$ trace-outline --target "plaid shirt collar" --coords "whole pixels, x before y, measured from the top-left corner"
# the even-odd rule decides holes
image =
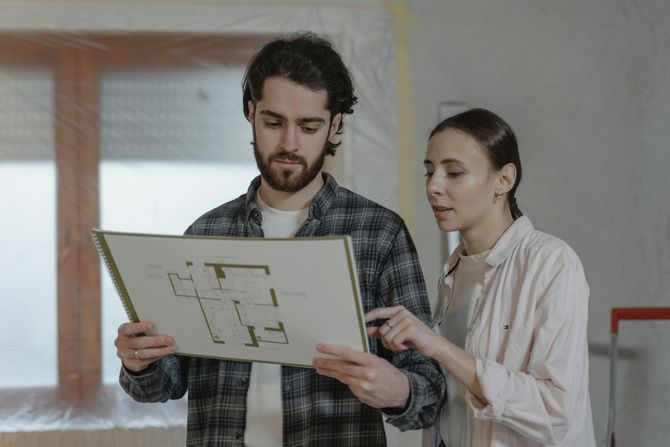
[[[323,171],[322,176],[324,180],[324,185],[312,200],[309,209],[309,218],[319,220],[326,215],[331,206],[336,202],[337,197],[338,185],[333,176]],[[253,220],[260,225],[261,219],[261,215],[256,202],[256,195],[261,183],[261,177],[260,175],[253,179],[246,194],[244,206],[240,208],[240,216],[246,221]]]

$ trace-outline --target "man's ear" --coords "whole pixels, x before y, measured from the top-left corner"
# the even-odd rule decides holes
[[[513,187],[516,181],[517,176],[517,172],[516,167],[513,163],[509,163],[503,166],[499,172],[499,176],[498,181],[499,185],[498,190],[501,192],[506,193],[510,191]]]
[[[333,117],[329,131],[329,140],[333,138],[336,134],[339,128],[342,118],[342,113],[338,113]]]
[[[254,122],[254,118],[255,106],[253,102],[254,101],[249,100],[247,104],[248,112],[247,119],[253,126]]]

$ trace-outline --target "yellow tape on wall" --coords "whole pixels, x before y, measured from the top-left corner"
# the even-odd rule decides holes
[[[397,110],[398,171],[398,195],[399,211],[413,237],[416,237],[415,232],[416,227],[415,210],[416,155],[412,84],[410,51],[409,50],[409,27],[417,21],[416,17],[409,11],[404,1],[400,0],[379,0],[381,4],[390,10],[394,19],[395,63]]]

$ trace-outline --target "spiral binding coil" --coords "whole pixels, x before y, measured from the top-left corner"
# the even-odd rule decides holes
[[[100,257],[105,265],[109,275],[120,299],[129,321],[134,321],[133,315],[127,303],[128,298],[123,294],[108,258],[105,251],[101,245],[100,238],[104,238],[104,233],[99,233],[94,230],[91,233],[92,238]]]

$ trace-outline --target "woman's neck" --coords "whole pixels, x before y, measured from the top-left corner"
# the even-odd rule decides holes
[[[514,220],[508,209],[504,214],[495,218],[491,218],[483,224],[465,231],[461,232],[466,252],[469,255],[474,255],[483,252],[492,248],[508,228],[513,224]]]

